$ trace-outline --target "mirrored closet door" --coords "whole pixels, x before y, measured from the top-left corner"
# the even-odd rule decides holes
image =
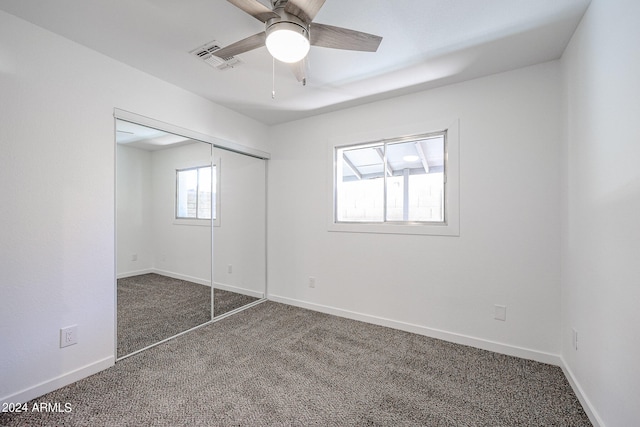
[[[219,148],[210,143],[127,121],[116,119],[116,187],[117,335],[116,354],[119,359],[260,300],[265,296],[266,274],[266,216],[265,159]]]
[[[266,160],[215,147],[214,152],[214,166],[218,174],[218,197],[217,204],[218,210],[214,228],[214,256],[214,316],[220,316],[265,297],[266,272]]]

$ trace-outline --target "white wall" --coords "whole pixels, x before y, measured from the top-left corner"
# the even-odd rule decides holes
[[[0,401],[24,401],[112,364],[114,356],[114,284],[115,278],[114,217],[115,157],[113,108],[117,107],[192,130],[266,151],[265,126],[0,11],[0,91],[2,98],[0,105],[0,177],[3,202],[0,206],[0,261],[1,281],[0,340],[2,347],[0,362]],[[59,328],[77,323],[79,344],[59,349]]]
[[[522,356],[559,363],[560,343],[560,260],[559,169],[562,134],[561,75],[557,61],[273,127],[270,134],[272,158],[269,171],[269,247],[269,298],[381,323]],[[327,144],[333,139],[360,132],[457,117],[460,121],[460,237],[391,235],[327,232],[327,219],[330,165]],[[494,304],[507,305],[507,322],[494,321]],[[309,275],[317,278],[316,289],[307,287]]]
[[[593,0],[562,59],[567,108],[567,145],[563,162],[565,189],[564,220],[562,247],[562,354],[570,374],[594,410],[596,422],[610,427],[637,425],[640,418],[640,309],[640,262],[640,104],[640,25],[640,3],[635,0]],[[572,348],[572,327],[578,331],[578,351]]]
[[[155,260],[154,249],[152,239],[154,235],[152,225],[153,210],[151,203],[152,199],[151,152],[124,145],[116,145],[116,192],[117,196],[116,211],[117,246],[116,250],[118,277],[134,275],[138,272],[146,272],[153,268]],[[131,258],[135,253],[137,260]]]

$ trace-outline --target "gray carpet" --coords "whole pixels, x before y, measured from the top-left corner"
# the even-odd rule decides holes
[[[258,300],[258,298],[245,295],[224,290],[214,288],[214,317],[224,314]]]
[[[0,414],[0,424],[10,426],[62,425],[67,426],[262,426],[269,425],[292,426],[312,425],[333,426],[587,426],[591,425],[560,369],[553,366],[493,353],[395,330],[340,318],[271,302],[266,302],[126,359],[107,370],[30,402],[70,403],[73,409],[67,413]]]
[[[118,316],[117,330],[118,334],[117,356],[121,357],[204,323],[211,319],[211,288],[200,284],[151,273],[117,280]],[[217,316],[257,300],[256,298],[214,288],[214,312]]]

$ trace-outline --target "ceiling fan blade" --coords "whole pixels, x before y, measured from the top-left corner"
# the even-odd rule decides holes
[[[265,45],[266,36],[266,32],[261,32],[232,44],[216,51],[212,52],[212,54],[218,57],[223,58],[227,58],[243,53],[256,49]]]
[[[311,45],[329,48],[351,50],[357,51],[376,52],[382,40],[382,37],[349,29],[322,24],[318,24],[312,23],[310,30],[310,39]]]
[[[286,4],[284,9],[286,12],[296,16],[301,19],[307,23],[310,23],[315,17],[325,2],[325,0],[289,0]]]
[[[265,6],[261,3],[256,0],[226,0],[235,6],[257,19],[263,22],[273,18],[279,18],[279,16],[270,9]]]
[[[302,82],[305,86],[306,82],[307,61],[306,57],[301,60],[295,63],[290,64],[290,67],[298,82]]]

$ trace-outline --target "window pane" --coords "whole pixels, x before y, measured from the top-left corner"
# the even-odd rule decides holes
[[[177,218],[196,218],[197,190],[197,184],[198,174],[196,169],[188,170],[178,171],[177,186]]]
[[[404,193],[404,180],[402,176],[387,177],[387,221],[403,221],[404,203],[403,197]]]
[[[359,222],[383,222],[384,209],[383,144],[378,144],[357,148],[336,149],[337,160],[336,199],[336,221]]]
[[[212,171],[211,167],[198,168],[198,191],[197,218],[202,219],[212,219],[211,213],[212,191]]]
[[[431,174],[413,175],[409,177],[409,204],[408,221],[429,221],[440,222],[444,221],[444,173],[429,173]]]
[[[388,173],[392,175],[387,180],[387,221],[434,222],[443,222],[444,215],[444,134],[422,138],[418,138],[408,141],[387,144],[386,153]]]

